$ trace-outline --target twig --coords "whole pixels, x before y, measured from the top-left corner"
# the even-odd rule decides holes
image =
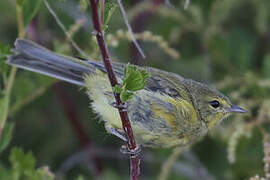
[[[54,11],[50,6],[47,0],[43,0],[44,3],[51,14],[55,19],[57,23],[60,27],[64,33],[67,37],[68,39],[71,43],[74,48],[85,58],[89,57],[80,49],[80,48],[72,38],[70,34],[68,32],[66,28],[62,23],[55,12]]]
[[[125,23],[127,27],[133,42],[135,46],[144,60],[146,57],[143,51],[137,41],[135,37],[134,36],[133,30],[132,29],[128,21],[128,19],[124,8],[122,4],[121,0],[117,0],[122,13],[122,15],[124,19]]]
[[[139,175],[139,171],[140,157],[134,152],[138,149],[133,133],[126,109],[122,107],[125,107],[125,103],[122,102],[120,98],[120,94],[116,93],[114,93],[117,108],[118,108],[122,123],[123,129],[127,135],[127,141],[128,139],[127,146],[129,151],[134,153],[135,154],[130,154],[130,170],[131,172],[130,179],[135,180],[137,180]],[[104,65],[106,69],[108,77],[110,81],[111,86],[113,87],[118,84],[118,82],[112,67],[111,62],[109,55],[109,53],[106,45],[104,35],[101,26],[101,24],[98,12],[98,3],[99,1],[94,0],[90,0],[92,17],[92,21],[94,26],[95,31],[94,33],[96,36],[97,40],[103,60]]]
[[[7,119],[9,110],[10,98],[11,92],[13,87],[16,74],[17,70],[17,68],[16,67],[12,67],[10,72],[9,75],[7,83],[5,85],[4,89],[5,95],[4,100],[5,102],[3,111],[4,115],[2,120],[1,118],[0,127],[0,138],[3,130]],[[23,11],[21,6],[17,5],[16,6],[17,19],[18,33],[18,37],[23,37],[25,36],[25,32],[23,20]]]

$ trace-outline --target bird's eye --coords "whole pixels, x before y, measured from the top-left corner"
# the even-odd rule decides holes
[[[214,108],[218,108],[220,105],[219,101],[215,100],[209,102],[212,107]]]

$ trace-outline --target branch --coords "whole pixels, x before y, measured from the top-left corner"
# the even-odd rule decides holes
[[[123,17],[126,25],[130,34],[132,40],[135,46],[144,60],[146,57],[143,51],[140,47],[140,46],[137,41],[134,35],[134,33],[128,21],[128,19],[124,8],[122,4],[121,0],[117,0],[121,11]]]
[[[10,103],[10,99],[11,93],[14,83],[17,70],[17,68],[16,67],[12,67],[9,74],[7,84],[5,84],[4,91],[5,97],[2,99],[4,102],[3,106],[0,106],[3,108],[2,111],[4,113],[4,117],[3,114],[0,118],[0,138],[6,122],[6,121],[8,117],[9,107]],[[23,11],[21,6],[16,3],[16,11],[17,19],[18,33],[18,37],[23,37],[25,36],[25,32],[23,20]]]
[[[84,52],[84,51],[80,49],[80,48],[72,38],[68,31],[61,21],[60,20],[57,15],[51,7],[47,0],[43,0],[44,3],[47,8],[53,17],[55,18],[56,22],[60,27],[70,42],[71,44],[80,54],[81,55],[85,58],[89,58],[88,57]]]
[[[120,98],[120,94],[114,92],[114,96],[116,101],[116,106],[118,109],[121,118],[122,124],[124,130],[127,135],[127,147],[130,152],[131,152],[130,157],[130,170],[131,172],[130,179],[135,180],[137,180],[139,175],[139,171],[140,157],[135,153],[138,148],[136,144],[135,140],[129,119],[127,111],[125,107],[125,103],[122,102]],[[106,45],[104,35],[101,26],[101,24],[98,12],[98,0],[90,0],[92,17],[92,21],[94,26],[95,31],[94,33],[96,36],[100,51],[102,55],[104,65],[106,69],[108,77],[110,81],[111,86],[113,87],[118,84],[118,82],[114,72],[112,68],[111,61],[110,59],[108,50]]]

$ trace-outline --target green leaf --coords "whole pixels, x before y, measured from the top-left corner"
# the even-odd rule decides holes
[[[123,90],[122,92],[121,90],[120,97],[123,102],[126,102],[132,99],[134,95],[134,93],[132,92]]]
[[[14,179],[20,180],[18,179],[37,180],[52,180],[54,179],[54,175],[49,169],[47,166],[35,169],[36,161],[32,153],[31,152],[25,153],[24,153],[23,149],[19,148],[12,148],[11,153],[9,157],[9,161],[10,161],[12,167],[9,169],[0,168],[0,173],[2,174],[3,172],[4,176],[2,177],[6,177],[8,179]]]
[[[143,89],[145,87],[147,78],[151,77],[150,76],[150,74],[145,71],[147,70],[139,70],[139,68],[133,65],[129,65],[129,63],[126,67],[125,72],[125,78],[123,84],[127,90],[132,91],[137,91]]]
[[[141,70],[136,66],[128,64],[125,69],[124,72],[123,86],[117,85],[112,89],[116,93],[120,93],[120,97],[123,102],[126,102],[132,99],[134,95],[134,92],[142,89],[145,87],[147,78],[151,77],[150,76],[150,75],[147,71],[143,69]]]
[[[123,88],[119,85],[115,85],[113,88],[113,91],[116,93],[121,93],[122,89]]]
[[[9,159],[12,165],[12,171],[14,171],[14,173],[13,173],[15,177],[19,177],[22,175],[28,175],[32,174],[36,163],[33,155],[31,152],[25,153],[24,153],[23,149],[19,148],[13,148],[11,151],[11,153]]]
[[[24,26],[27,27],[30,22],[34,16],[35,16],[39,9],[41,4],[42,0],[28,0],[24,2],[23,7],[23,16]]]
[[[116,10],[118,6],[116,3],[110,2],[109,1],[105,3],[104,14],[104,25],[106,26],[109,22],[112,16]]]
[[[4,151],[2,150],[6,150],[5,149],[9,144],[11,140],[14,127],[14,123],[6,123],[3,130],[0,135],[1,135],[0,138],[0,153]]]
[[[150,79],[150,74],[145,70],[144,69],[140,71],[144,80],[146,81],[149,77]]]

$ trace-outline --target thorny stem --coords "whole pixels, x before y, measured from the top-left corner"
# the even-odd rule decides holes
[[[100,1],[94,0],[90,0],[92,17],[92,21],[94,26],[95,31],[94,33],[96,36],[100,51],[102,55],[103,60],[111,86],[113,87],[118,84],[118,82],[114,72],[112,68],[111,61],[109,55],[109,54],[105,41],[104,35],[101,26],[101,24],[98,12],[98,2]],[[135,152],[137,148],[136,142],[133,133],[126,109],[122,107],[124,107],[124,103],[122,102],[120,98],[120,94],[116,93],[114,93],[114,95],[121,119],[123,128],[125,132],[127,135],[127,141],[128,139],[127,146],[129,151],[130,149],[130,152]],[[140,156],[132,154],[130,156],[130,179],[133,180],[137,180],[139,175]]]

